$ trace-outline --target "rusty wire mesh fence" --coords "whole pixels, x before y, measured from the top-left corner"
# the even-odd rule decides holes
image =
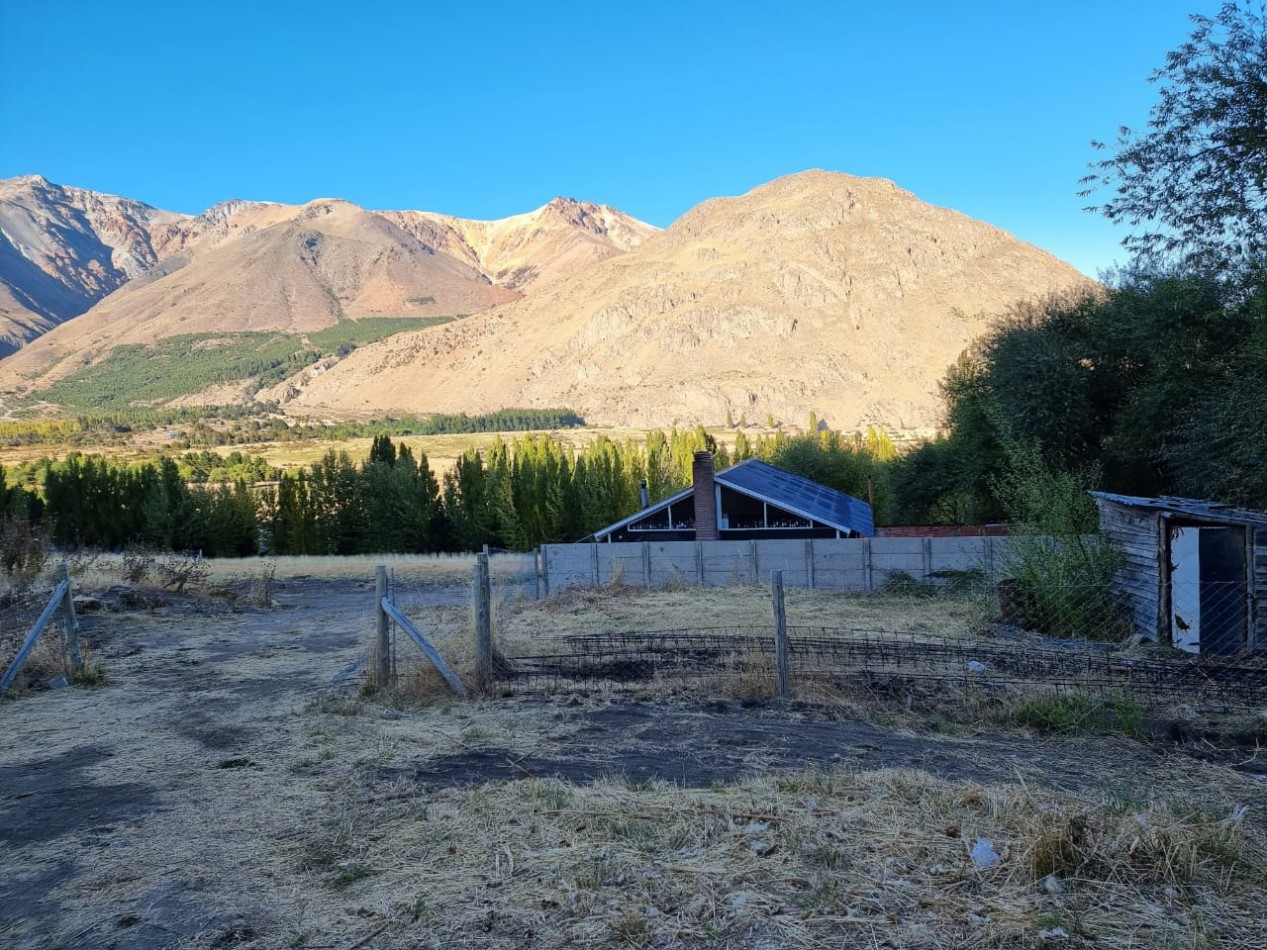
[[[1137,591],[1114,584],[1039,584],[991,578],[980,571],[951,572],[922,580],[893,570],[870,592],[818,592],[814,622],[798,617],[795,602],[788,616],[793,687],[828,686],[839,691],[981,690],[1007,694],[1065,691],[1131,696],[1150,703],[1180,702],[1239,709],[1267,705],[1267,656],[1259,652],[1257,603],[1244,583],[1170,584],[1155,591]],[[580,681],[629,683],[689,679],[700,694],[766,690],[774,675],[773,613],[759,605],[750,622],[725,626],[698,624],[657,630],[621,618],[620,600],[640,593],[617,577],[603,585],[572,585],[549,595],[544,588],[538,555],[495,553],[491,559],[491,609],[495,632],[531,606],[577,602],[576,610],[593,613],[587,632],[555,636],[544,612],[530,641],[520,637],[497,643],[497,675],[510,689],[540,690]],[[444,564],[394,565],[389,572],[388,597],[419,627],[464,679],[472,674],[474,622],[472,560],[451,559]],[[392,669],[400,689],[436,690],[437,674],[412,641],[392,625]],[[372,591],[367,591],[366,626],[372,628]],[[743,589],[760,599],[769,593],[751,583]],[[697,596],[692,588],[665,585],[680,595]],[[834,619],[823,623],[824,608]]]
[[[963,689],[1017,693],[1047,690],[1127,695],[1149,703],[1184,701],[1216,708],[1246,708],[1267,705],[1267,654],[1256,651],[1255,610],[1243,584],[1173,585],[1160,599],[1136,598],[1112,584],[1037,585],[983,581],[923,582],[897,578],[873,593],[839,594],[839,624],[799,624],[793,607],[788,616],[793,683],[828,685],[840,690]],[[769,683],[774,660],[773,622],[661,630],[611,629],[544,640],[535,653],[507,656],[506,677],[534,689],[577,680],[647,681],[668,678],[695,678],[707,689],[731,690],[734,685]],[[865,606],[865,620],[849,620]]]

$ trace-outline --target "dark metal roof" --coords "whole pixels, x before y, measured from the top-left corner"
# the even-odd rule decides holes
[[[867,536],[875,534],[871,505],[854,497],[755,459],[748,459],[716,475],[716,481],[733,489],[775,505],[790,512],[844,531],[852,531]]]
[[[1267,527],[1267,514],[1210,501],[1168,496],[1148,498],[1093,491],[1091,496],[1128,507],[1151,510],[1166,514],[1192,518],[1198,520]]]
[[[715,479],[717,483],[805,518],[844,531],[849,531],[872,537],[875,531],[871,505],[854,497],[755,459],[748,459],[716,474]],[[594,537],[602,538],[623,527],[692,494],[693,488],[687,488],[594,533]]]

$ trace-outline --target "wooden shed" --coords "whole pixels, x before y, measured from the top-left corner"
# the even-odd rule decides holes
[[[1267,514],[1206,501],[1172,497],[1148,498],[1093,492],[1105,536],[1125,552],[1126,562],[1114,580],[1130,610],[1136,633],[1189,652],[1228,655],[1248,650],[1267,650]]]

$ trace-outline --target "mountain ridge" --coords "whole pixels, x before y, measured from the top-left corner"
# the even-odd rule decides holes
[[[187,308],[192,290],[220,283],[238,290],[215,295],[216,328],[303,330],[349,316],[425,316],[472,312],[518,297],[543,277],[554,279],[613,253],[620,253],[657,229],[607,206],[558,198],[531,212],[485,223],[431,212],[369,211],[341,198],[320,198],[297,205],[229,198],[193,216],[169,212],[126,198],[51,183],[39,175],[0,180],[0,356],[22,349],[62,325],[93,315],[77,332],[62,331],[63,341],[19,362],[29,367],[50,365],[87,335],[103,345],[114,326],[127,324],[118,342],[146,342],[189,329],[156,318],[159,310]],[[558,207],[576,208],[580,219],[596,212],[614,221],[620,235],[611,237],[577,223],[541,223],[546,211]],[[281,269],[274,280],[256,274],[262,232],[279,241],[285,253],[272,262]],[[248,298],[253,294],[277,305],[276,284],[285,284],[287,269],[296,282],[271,324]],[[333,273],[304,274],[293,266],[321,248],[332,257]],[[472,247],[464,237],[497,233],[512,251]],[[180,323],[207,321],[205,314],[184,312]],[[430,235],[408,225],[426,217]],[[167,284],[134,297],[126,293],[163,282]],[[497,266],[494,274],[484,270],[485,258]]]
[[[594,422],[634,426],[720,421],[726,417],[796,421],[812,409],[839,429],[876,424],[910,430],[932,430],[941,412],[937,389],[947,367],[1000,314],[1023,299],[1096,286],[1076,269],[984,222],[924,202],[889,181],[814,170],[774,180],[741,196],[709,199],[626,254],[609,258],[533,294],[456,324],[403,334],[364,348],[320,376],[296,386],[291,412],[337,415],[369,411],[484,411],[495,406],[565,405]]]
[[[293,415],[331,418],[565,406],[595,423],[634,426],[804,419],[811,410],[838,430],[876,425],[916,433],[935,429],[941,410],[938,386],[948,366],[1001,315],[1023,300],[1098,286],[1069,265],[985,222],[927,202],[886,180],[812,169],[763,184],[742,195],[709,199],[661,231],[603,205],[559,198],[522,215],[481,223],[419,211],[371,212],[340,199],[318,199],[301,206],[231,201],[154,227],[152,270],[0,362],[0,394],[32,397],[63,379],[80,380],[116,346],[190,333],[264,331],[303,335],[357,317],[472,315],[455,322],[369,338],[349,352],[329,353],[268,388],[223,386],[181,397],[183,405],[255,398]]]

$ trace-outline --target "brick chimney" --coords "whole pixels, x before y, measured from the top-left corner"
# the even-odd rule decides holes
[[[714,473],[713,453],[707,451],[695,452],[693,466],[693,478],[696,540],[719,540]]]

